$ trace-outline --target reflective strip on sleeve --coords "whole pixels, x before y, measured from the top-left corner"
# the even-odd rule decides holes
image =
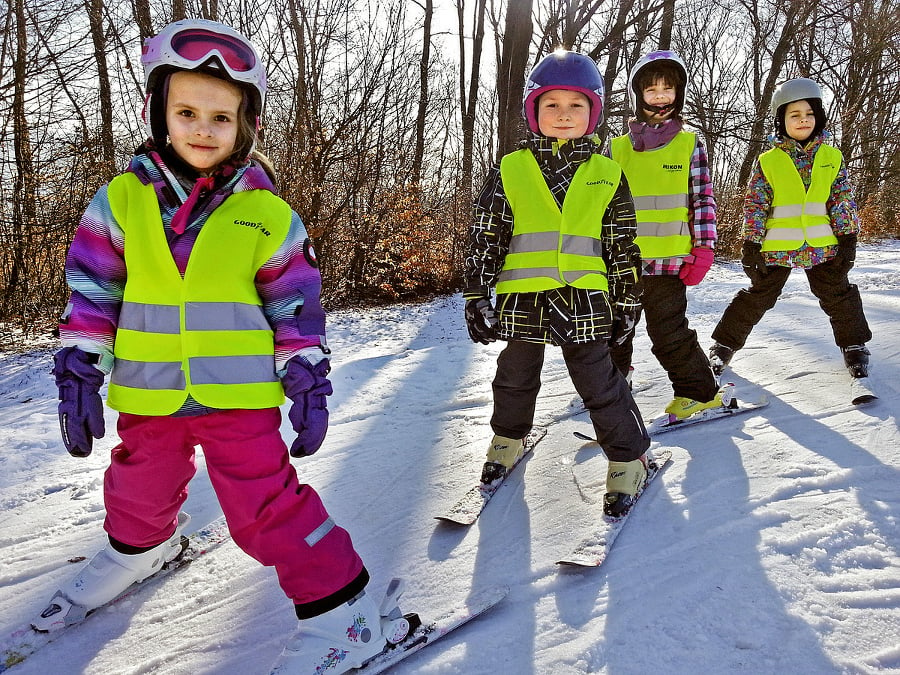
[[[311,547],[315,545],[320,541],[335,527],[335,523],[330,516],[326,520],[308,535],[303,540]]]

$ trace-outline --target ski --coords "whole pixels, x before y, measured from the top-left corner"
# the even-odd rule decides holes
[[[222,516],[186,537],[186,547],[178,557],[163,566],[158,572],[142,581],[132,585],[108,603],[89,612],[77,622],[69,623],[54,631],[42,632],[35,630],[30,623],[19,628],[8,635],[2,642],[2,661],[0,661],[0,674],[24,661],[41,648],[54,641],[70,627],[78,625],[98,610],[117,603],[164,578],[173,572],[189,564],[229,539],[230,535],[224,516]]]
[[[851,403],[855,405],[862,405],[873,402],[879,398],[875,391],[871,381],[869,377],[851,378],[850,387]]]
[[[671,461],[672,454],[671,450],[658,450],[653,459],[648,462],[648,472],[647,479],[635,502],[625,514],[617,517],[603,516],[602,520],[593,532],[576,546],[568,556],[559,560],[556,564],[587,567],[599,567],[607,557],[616,538],[647,488]]]
[[[732,398],[727,404],[720,407],[704,410],[685,419],[680,420],[669,414],[664,414],[654,420],[646,422],[647,433],[652,437],[664,433],[692,426],[698,424],[732,417],[754,411],[769,405],[768,397],[764,397],[756,402],[745,402]],[[581,440],[596,441],[594,437],[575,430],[574,435]]]
[[[522,457],[518,460],[504,477],[488,484],[480,482],[472,488],[447,511],[443,514],[435,517],[436,519],[461,525],[470,525],[475,522],[487,504],[500,487],[525,457],[529,455],[537,444],[543,439],[547,432],[547,428],[535,426],[524,439],[525,449]]]
[[[509,588],[505,586],[497,586],[480,592],[461,606],[445,611],[432,620],[424,622],[403,641],[381,653],[362,667],[351,672],[372,675],[386,671],[405,659],[435,642],[461,626],[478,617],[499,603],[508,594]]]

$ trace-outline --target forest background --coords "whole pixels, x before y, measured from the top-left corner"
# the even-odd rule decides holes
[[[524,137],[520,99],[527,70],[542,56],[560,46],[591,54],[605,74],[607,98],[602,140],[622,132],[630,115],[625,88],[628,70],[641,54],[656,48],[675,49],[688,64],[690,74],[685,117],[702,135],[709,154],[719,207],[720,257],[734,256],[740,244],[742,190],[773,125],[767,107],[776,84],[792,77],[811,76],[823,85],[831,128],[849,166],[862,216],[864,240],[900,236],[900,6],[893,0],[255,0],[0,0],[4,19],[0,61],[0,346],[53,327],[68,295],[63,274],[64,257],[82,213],[96,190],[120,171],[143,138],[140,42],[172,20],[195,16],[223,21],[252,37],[267,64],[269,83],[262,148],[279,172],[281,194],[303,218],[319,253],[327,307],[420,299],[460,288],[472,197],[489,166]]]

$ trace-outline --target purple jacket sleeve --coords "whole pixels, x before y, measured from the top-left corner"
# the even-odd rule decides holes
[[[310,347],[326,347],[325,328],[325,314],[321,304],[321,277],[313,248],[304,225],[297,214],[293,213],[291,225],[288,234],[277,251],[258,271],[256,277],[257,290],[263,302],[263,310],[274,330],[276,370],[282,370],[293,356]]]
[[[124,258],[124,236],[112,214],[107,196],[107,190],[104,186],[95,195],[81,220],[68,253],[65,268],[66,279],[71,291],[70,298],[59,324],[62,346],[77,346],[87,352],[101,354],[100,368],[107,374],[111,368],[113,348],[125,283],[127,276]]]

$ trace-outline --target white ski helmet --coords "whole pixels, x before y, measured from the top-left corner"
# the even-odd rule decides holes
[[[782,83],[776,87],[770,106],[771,115],[776,115],[779,108],[783,105],[800,100],[818,99],[822,101],[822,91],[818,84],[814,81],[808,78],[796,78]]]
[[[146,97],[144,108],[144,119],[151,137],[163,143],[166,137],[165,106],[167,76],[174,72],[190,71],[208,74],[235,83],[246,94],[242,109],[257,129],[265,101],[266,87],[265,68],[256,50],[246,37],[228,26],[214,21],[202,19],[188,19],[167,24],[156,36],[145,39],[141,59],[144,70]],[[248,155],[252,147],[246,149]]]
[[[827,125],[827,116],[824,109],[823,96],[820,86],[814,81],[808,78],[796,78],[784,82],[777,86],[770,104],[770,111],[774,118],[774,123],[776,130],[781,137],[787,136],[784,118],[784,107],[791,103],[802,100],[808,101],[815,115],[816,125],[809,138],[816,138]]]
[[[641,111],[646,110],[658,112],[662,110],[657,106],[650,106],[643,101],[643,92],[637,90],[637,81],[639,72],[644,68],[653,63],[668,62],[674,66],[676,70],[680,72],[684,84],[676,90],[676,99],[673,105],[675,115],[679,115],[683,108],[687,91],[688,73],[686,65],[679,55],[673,51],[665,50],[657,50],[649,53],[639,59],[631,69],[627,84],[627,91],[631,108],[636,116],[641,117]]]
[[[523,114],[531,131],[540,133],[537,115],[537,101],[540,95],[548,90],[559,89],[579,92],[588,97],[591,106],[587,132],[591,135],[599,123],[603,112],[605,91],[603,79],[595,62],[589,57],[583,54],[563,49],[558,49],[543,58],[532,70],[527,78],[523,98]]]

